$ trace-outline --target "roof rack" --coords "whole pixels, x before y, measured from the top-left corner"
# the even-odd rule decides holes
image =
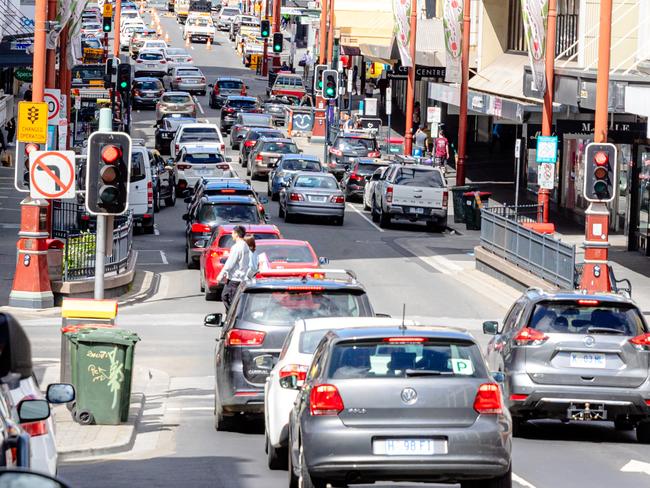
[[[293,269],[289,268],[287,269],[272,269],[259,271],[256,276],[256,278],[264,278],[296,276],[306,277],[310,275],[319,275],[320,279],[324,279],[328,276],[334,275],[345,276],[356,282],[357,280],[357,274],[350,270],[340,269],[314,268],[299,268]]]

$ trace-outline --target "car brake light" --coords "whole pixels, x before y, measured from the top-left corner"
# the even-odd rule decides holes
[[[333,148],[331,148],[330,151],[330,153],[335,155],[339,157],[341,157],[343,154],[344,153],[340,150]]]
[[[265,213],[265,209],[263,204],[258,204],[258,208],[259,212],[263,214]]]
[[[46,421],[44,420],[42,421],[33,422],[21,424],[21,428],[31,437],[35,437],[49,434]]]
[[[186,61],[188,63],[192,62],[192,58],[190,57],[188,57]]]
[[[182,81],[182,78],[181,77],[177,77],[174,79],[178,82]]]
[[[222,143],[221,145],[221,149],[222,153],[225,153],[225,144]]]
[[[191,227],[191,232],[194,233],[210,233],[212,229],[211,228],[209,224],[193,223]]]
[[[578,302],[579,305],[590,306],[596,306],[600,304],[599,300],[587,299],[579,299]]]
[[[219,95],[220,93],[220,89],[218,85],[219,84],[215,84],[213,88],[213,92],[215,95]]]
[[[327,384],[321,384],[313,387],[310,393],[310,412],[312,416],[333,415],[338,415],[344,408],[344,404],[336,386]]]
[[[188,164],[182,164],[182,163],[177,165],[177,169],[182,170],[186,170],[191,168],[192,166]]]
[[[206,80],[205,77],[201,77],[201,81],[203,84]]]
[[[236,190],[232,189],[224,189],[220,190],[220,193],[225,194],[232,194],[236,192]]]
[[[228,113],[233,113],[235,111],[234,108],[230,107],[224,107],[223,110],[223,112]]]
[[[264,342],[265,332],[243,329],[232,329],[227,333],[226,346],[259,346]]]
[[[175,150],[178,151],[179,149],[179,144],[175,144]]]
[[[230,168],[229,164],[225,163],[227,164],[217,164],[217,168],[226,171],[224,170],[229,170]]]
[[[345,203],[345,199],[344,197],[339,195],[340,196],[333,196],[330,198],[330,202],[333,203],[337,204],[341,204]]]
[[[480,414],[500,414],[503,412],[500,388],[497,384],[491,383],[487,383],[479,386],[479,388],[473,406],[476,412]]]
[[[443,207],[447,207],[448,205],[448,191],[445,190],[443,193],[442,205]]]
[[[246,88],[244,87],[242,87],[241,92],[240,91],[241,96],[246,96]]]
[[[138,90],[134,90],[134,96],[140,96],[141,94],[142,93]]]
[[[148,205],[151,206],[153,205],[153,188],[152,183],[150,180],[147,184],[147,191]]]
[[[511,394],[510,396],[510,400],[513,401],[525,401],[528,397],[528,395],[524,394]]]
[[[395,343],[421,343],[426,341],[426,338],[420,337],[391,337],[387,338],[383,338],[384,342]]]
[[[378,157],[382,154],[378,151],[373,151],[368,153],[368,157],[371,157],[374,158]]]
[[[516,345],[521,346],[535,346],[540,345],[548,340],[548,336],[541,332],[531,328],[525,327],[515,335],[513,339]]]
[[[393,199],[393,187],[388,187],[386,190],[386,202],[388,203],[392,203]]]
[[[280,370],[279,375],[280,379],[291,376],[296,376],[298,386],[302,386],[306,378],[308,367],[304,365],[291,364],[285,366]]]
[[[290,193],[290,200],[293,201],[304,201],[304,197],[301,194],[297,193]]]
[[[255,159],[257,160],[255,161],[263,161],[263,156],[260,154],[258,154]]]
[[[323,286],[311,285],[302,285],[298,286],[290,286],[286,287],[287,292],[288,291],[323,291],[324,287]]]
[[[160,64],[167,64],[167,61],[166,60],[162,60],[161,59]]]
[[[143,63],[143,61],[139,59],[135,61],[137,62],[135,63],[139,64]]]
[[[359,181],[363,181],[363,177],[355,172],[352,172],[350,175],[350,180]]]
[[[250,140],[248,142],[247,140],[244,144],[245,147],[251,147],[255,145],[255,142]]]
[[[636,349],[650,351],[650,333],[644,333],[633,338],[628,340]]]

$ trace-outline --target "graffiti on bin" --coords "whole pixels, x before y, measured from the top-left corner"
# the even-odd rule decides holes
[[[92,378],[92,382],[105,382],[113,396],[112,408],[116,407],[118,402],[120,389],[124,379],[124,364],[116,359],[118,348],[113,348],[113,351],[87,351],[87,357],[91,358],[104,360],[108,359],[109,363],[108,369],[91,363],[87,368]]]

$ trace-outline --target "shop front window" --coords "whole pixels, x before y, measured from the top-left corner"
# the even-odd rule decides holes
[[[639,154],[639,216],[638,223],[640,236],[643,236],[643,242],[650,232],[650,146],[646,146],[640,149]]]

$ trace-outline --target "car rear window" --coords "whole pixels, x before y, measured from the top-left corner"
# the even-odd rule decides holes
[[[276,84],[280,85],[289,86],[293,86],[302,87],[303,85],[302,80],[298,77],[287,77],[281,76],[276,79]]]
[[[136,88],[144,90],[161,90],[163,87],[161,82],[157,81],[137,81],[135,82]]]
[[[240,14],[240,10],[239,9],[229,8],[224,8],[222,11],[222,16],[234,16]]]
[[[148,52],[144,53],[140,53],[139,58],[143,60],[147,60],[147,61],[151,60],[155,61],[156,60],[160,60],[164,59],[162,53],[157,53]]]
[[[422,342],[407,342],[408,339],[421,339],[409,337],[390,338],[343,342],[335,345],[329,362],[328,377],[334,379],[359,378],[376,378],[428,376],[475,377],[486,377],[487,373],[483,364],[478,346],[471,343],[451,342],[421,338]],[[405,339],[402,343],[399,339]]]
[[[357,293],[352,293],[348,290],[296,291],[254,291],[248,293],[242,311],[242,320],[261,324],[293,326],[295,320],[322,317],[335,317],[339,316],[358,317],[364,310],[361,296]]]
[[[279,239],[279,236],[277,234],[267,233],[254,233],[253,235],[256,241],[263,240],[268,240]],[[233,244],[233,239],[231,235],[225,235],[220,238],[218,246],[221,248],[230,248]],[[249,232],[247,235],[251,235]]]
[[[227,104],[228,106],[236,108],[249,108],[257,106],[257,102],[253,100],[229,100]]]
[[[300,188],[327,189],[335,189],[338,187],[335,178],[326,177],[322,176],[321,177],[313,176],[299,176],[296,180],[293,187]]]
[[[600,302],[584,299],[584,300],[561,302],[541,302],[536,305],[529,321],[528,327],[547,333],[586,334],[616,334],[628,336],[637,336],[646,332],[646,328],[642,317],[638,309],[632,305]]]
[[[221,163],[225,161],[223,155],[219,153],[215,152],[212,153],[208,152],[193,152],[191,153],[187,153],[184,158],[184,162],[192,164],[214,164]]]
[[[307,246],[299,245],[267,244],[262,246],[258,246],[257,250],[259,257],[259,261],[262,262],[265,260],[269,262],[296,263],[309,263],[313,261],[314,257]]]
[[[263,152],[267,152],[283,154],[294,154],[299,152],[298,148],[294,143],[276,142],[268,142],[263,145],[262,150]]]
[[[395,184],[400,185],[418,187],[431,187],[440,188],[444,186],[443,178],[440,172],[428,169],[404,167],[399,169],[395,179]]]
[[[373,174],[379,167],[382,167],[380,165],[372,164],[363,164],[361,163],[357,165],[356,172],[360,174],[367,175]]]
[[[203,205],[199,211],[198,220],[201,223],[206,223],[220,225],[231,223],[249,223],[256,224],[260,223],[259,213],[256,206],[252,204],[243,204],[211,204]]]
[[[376,142],[374,139],[362,138],[340,138],[336,141],[335,145],[338,149],[343,151],[356,150],[361,150],[372,151],[376,149]]]
[[[308,171],[321,172],[321,166],[319,162],[311,160],[299,159],[292,159],[286,160],[282,163],[282,169],[290,171]]]
[[[146,170],[143,153],[139,151],[132,151],[131,162],[131,169],[130,182],[132,183],[140,181],[146,179]]]
[[[168,103],[188,103],[192,101],[190,96],[188,95],[182,95],[178,94],[180,95],[163,95],[162,97],[162,101]]]
[[[268,127],[272,127],[272,118],[269,116],[264,115],[264,116],[255,115],[247,114],[242,114],[241,120],[243,124],[249,126]]]
[[[75,79],[90,80],[103,79],[105,69],[103,67],[89,66],[74,66],[72,69],[72,78]]]
[[[153,41],[148,41],[145,45],[149,48],[161,48],[163,49],[167,47],[166,43],[161,41],[159,42]]]
[[[213,141],[219,138],[216,129],[204,128],[185,128],[183,132],[179,139],[179,143],[180,142],[202,141],[206,140]]]
[[[198,77],[202,76],[202,74],[200,70],[196,69],[178,69],[176,72],[176,76],[182,77],[185,76],[193,76]]]
[[[239,90],[243,87],[243,83],[242,81],[232,80],[219,80],[218,85],[220,89],[229,90]]]

